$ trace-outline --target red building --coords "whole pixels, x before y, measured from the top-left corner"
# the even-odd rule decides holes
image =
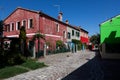
[[[80,28],[80,38],[81,42],[87,45],[88,45],[89,42],[88,31],[84,30],[85,29]]]
[[[38,50],[38,42],[37,38],[34,42],[35,44],[35,46],[33,46],[31,45],[33,36],[37,33],[40,33],[45,35],[45,40],[41,39],[40,40],[40,49],[43,50],[44,48],[45,43],[49,43],[48,44],[47,48],[49,49],[52,48],[50,49],[55,49],[56,47],[56,41],[58,40],[62,40],[65,44],[66,42],[66,34],[67,30],[66,26],[69,25],[63,22],[62,21],[62,13],[59,14],[59,19],[56,19],[44,13],[39,11],[35,11],[22,8],[18,8],[14,11],[4,20],[5,26],[4,25],[5,30],[3,34],[5,35],[3,36],[10,37],[19,37],[20,31],[20,27],[23,26],[24,26],[26,30],[26,34],[28,39],[28,44],[30,49],[33,53],[33,56],[35,56],[35,54]]]

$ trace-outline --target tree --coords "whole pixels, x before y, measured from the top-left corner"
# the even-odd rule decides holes
[[[19,38],[20,40],[20,47],[22,54],[26,57],[28,57],[28,55],[27,51],[28,53],[27,48],[26,35],[25,27],[23,25],[20,30]]]
[[[33,36],[33,40],[35,40],[37,37],[38,41],[38,53],[40,50],[40,38],[45,40],[45,35],[42,34],[38,32],[39,33],[37,33]]]
[[[100,40],[100,34],[97,33],[97,34],[91,36],[90,41],[91,43],[95,45],[96,44],[98,44],[99,46]]]
[[[0,37],[2,37],[3,33],[3,21],[1,19],[0,24]]]
[[[1,50],[3,47],[3,37],[2,39],[3,35],[3,26],[4,24],[2,20],[0,22],[0,42],[1,40],[0,44],[1,42],[0,46]]]

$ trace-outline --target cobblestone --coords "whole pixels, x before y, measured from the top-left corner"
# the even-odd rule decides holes
[[[44,62],[45,64],[49,66],[50,67],[47,67],[39,69],[32,71],[27,72],[13,77],[6,79],[7,80],[61,80],[61,79],[69,74],[81,66],[87,62],[95,56],[95,53],[94,52],[84,51],[80,51],[76,53],[73,53],[75,54],[68,52],[70,53],[63,53],[51,55],[46,56],[46,58],[40,59],[39,60],[40,62]]]

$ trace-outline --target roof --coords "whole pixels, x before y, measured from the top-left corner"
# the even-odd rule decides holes
[[[31,12],[39,14],[41,17],[43,15],[49,17],[49,18],[54,20],[67,26],[73,28],[77,30],[78,30],[80,29],[76,28],[73,26],[69,24],[66,24],[66,23],[52,17],[46,14],[41,11],[37,11],[24,8],[18,7],[8,16],[8,17],[4,19],[4,21],[9,17],[16,11],[19,9],[25,10]]]
[[[111,18],[104,21],[100,24],[98,25],[100,26],[105,23],[112,20],[114,18],[120,16],[120,14],[118,15],[117,15],[113,17],[111,17]]]
[[[86,29],[80,28],[81,30],[87,33],[89,32],[85,30]]]
[[[39,11],[31,10],[19,7],[18,7],[9,15],[7,15],[9,16],[5,18],[4,21],[8,18],[16,11],[19,9],[24,10],[35,13],[39,13]]]

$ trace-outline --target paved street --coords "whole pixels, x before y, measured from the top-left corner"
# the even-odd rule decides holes
[[[63,53],[52,55],[47,56],[46,58],[40,59],[38,60],[41,62],[45,62],[45,65],[46,63],[49,67],[44,68],[40,69],[39,69],[32,71],[22,74],[18,75],[14,77],[12,77],[6,80],[60,80],[75,70],[86,63],[93,58],[94,58],[95,54],[94,52],[82,51],[77,52],[79,53],[73,53],[75,54],[68,52],[70,53]]]
[[[96,56],[96,52],[84,51],[80,51],[77,53],[63,53],[57,54],[46,56],[46,58],[39,59],[39,62],[44,62],[44,63],[49,66],[41,69],[39,69],[22,74],[18,75],[14,77],[12,77],[6,80],[120,80],[120,73],[119,75],[120,69],[120,60],[109,60],[101,59],[100,56]]]

